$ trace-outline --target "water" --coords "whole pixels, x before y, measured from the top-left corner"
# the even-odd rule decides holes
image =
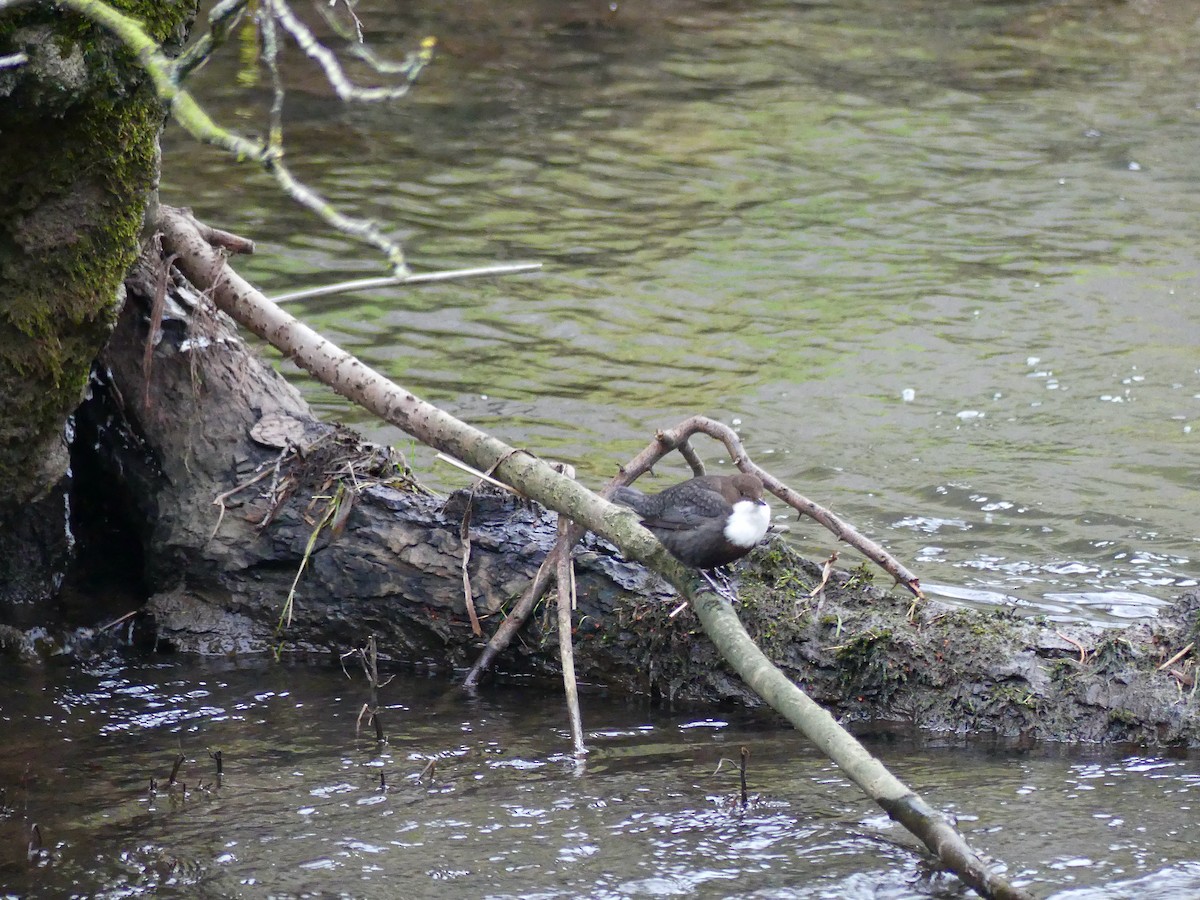
[[[386,106],[343,108],[295,52],[289,55],[288,149],[294,170],[346,209],[387,220],[419,269],[538,258],[542,274],[310,300],[294,310],[397,381],[513,444],[572,462],[595,485],[662,428],[698,411],[737,424],[755,460],[887,546],[941,596],[968,605],[1012,604],[1060,618],[1118,623],[1146,615],[1197,579],[1195,421],[1200,410],[1195,223],[1200,172],[1195,26],[1200,4],[874,3],[673,3],[548,3],[358,4],[374,49],[396,58],[433,33],[443,49],[409,100]],[[354,729],[366,691],[327,664],[106,658],[89,664],[0,671],[0,895],[28,897],[614,897],[898,898],[956,895],[894,826],[792,732],[763,717],[664,710],[585,691],[584,716],[593,753],[582,766],[570,759],[558,692],[536,685],[505,686],[466,699],[444,682],[406,675],[384,690],[386,745]],[[1089,900],[1200,895],[1192,756],[1037,747],[1023,751],[878,738],[872,748],[934,806],[956,813],[969,840],[1042,896]],[[238,268],[270,293],[381,273],[380,259],[280,198],[266,178],[168,130],[163,195],[260,244]],[[201,96],[219,120],[251,133],[264,129],[265,90],[240,83],[237,40],[198,79]],[[319,410],[409,451],[427,481],[453,486],[461,476],[282,363]],[[737,780],[726,764],[748,745],[753,806],[730,807]],[[791,538],[807,554],[824,558],[832,542],[817,526],[794,522]],[[39,823],[45,851],[27,859],[30,822]],[[164,786],[177,753],[186,792]],[[219,785],[209,750],[226,760]]]
[[[662,428],[698,411],[737,424],[754,459],[807,495],[835,509],[906,562],[937,595],[977,605],[1016,603],[1068,618],[1121,622],[1132,606],[1142,616],[1197,581],[1195,421],[1200,411],[1195,216],[1200,198],[1200,116],[1192,83],[1175,75],[1193,59],[1196,3],[1047,7],[1035,4],[841,3],[663,4],[648,8],[526,3],[514,14],[468,4],[360,8],[376,50],[398,58],[427,33],[442,38],[442,51],[409,99],[388,106],[342,107],[293,53],[287,135],[294,169],[344,208],[388,222],[420,270],[528,258],[545,263],[542,274],[314,299],[294,311],[400,383],[512,444],[571,462],[595,486]],[[264,176],[196,147],[176,130],[167,132],[165,196],[258,240],[261,252],[238,267],[268,293],[381,272],[381,260],[282,199]],[[205,71],[200,93],[223,122],[250,132],[262,127],[261,95],[238,88],[232,52]],[[457,485],[462,477],[299,373],[292,373],[319,410],[412,451],[427,481]],[[833,542],[818,526],[800,521],[791,536],[803,553],[823,558]]]
[[[911,840],[799,736],[759,716],[668,711],[585,691],[584,714],[591,754],[582,764],[571,759],[560,697],[545,685],[509,685],[469,698],[441,681],[402,674],[380,692],[387,743],[376,743],[372,729],[355,727],[367,693],[361,674],[312,660],[297,664],[108,659],[87,666],[3,674],[4,751],[0,765],[0,897],[105,897],[606,898],[662,896],[786,898],[908,898],[961,896],[943,876],[930,874]],[[972,846],[1010,864],[1010,874],[1044,896],[1114,900],[1131,896],[1178,897],[1200,892],[1194,803],[1200,780],[1194,758],[1120,753],[1090,754],[1047,748],[1020,751],[893,740],[873,743],[875,752],[933,805],[955,815]],[[750,805],[740,810],[735,759],[747,746]],[[38,823],[43,848],[27,862],[28,827]],[[184,756],[175,789],[166,784],[176,756]],[[211,753],[222,753],[224,773],[218,781]]]

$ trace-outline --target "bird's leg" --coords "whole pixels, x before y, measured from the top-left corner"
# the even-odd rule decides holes
[[[697,570],[701,576],[717,594],[733,603],[739,602],[736,591],[724,571],[720,567],[709,570],[701,569]]]

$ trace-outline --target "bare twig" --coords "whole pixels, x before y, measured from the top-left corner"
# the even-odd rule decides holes
[[[241,236],[203,223],[197,223],[202,236],[212,245],[225,250],[233,254],[245,254],[250,255],[255,252],[255,244],[253,240]]]
[[[148,412],[152,405],[150,376],[152,369],[154,349],[160,339],[168,284],[170,282],[171,266],[175,259],[175,254],[160,259],[161,264],[155,278],[154,292],[151,305],[142,363],[143,375],[146,385],[142,400],[143,408]]]
[[[422,69],[431,62],[436,39],[432,37],[422,39],[419,50],[409,55],[396,74],[405,79],[405,83],[394,87],[382,88],[363,88],[353,85],[347,77],[333,53],[318,41],[311,31],[294,14],[283,0],[265,0],[265,5],[269,12],[291,36],[305,53],[319,65],[340,99],[367,102],[398,99],[406,95]]]
[[[232,488],[220,494],[213,500],[213,504],[219,507],[219,516],[209,536],[209,541],[215,536],[220,527],[227,508],[225,502],[233,496],[269,476],[277,476],[284,457],[289,451],[284,450],[271,467],[267,468],[245,481],[238,483]]]
[[[258,7],[256,18],[262,40],[261,58],[269,72],[272,90],[272,101],[269,109],[266,145],[266,154],[277,162],[282,162],[284,153],[282,131],[282,119],[285,91],[278,64],[278,55],[279,49],[273,3],[268,2]]]
[[[362,706],[356,720],[356,735],[361,729],[364,717],[375,730],[376,740],[383,744],[386,740],[379,711],[378,689],[391,681],[393,676],[389,677],[386,681],[381,681],[379,676],[377,643],[375,635],[370,634],[366,646],[348,651],[340,656],[344,673],[350,678],[345,668],[345,659],[349,656],[357,656],[369,686],[369,698]]]
[[[440,452],[434,457],[470,474],[479,480],[519,496],[523,496],[512,487],[471,466],[444,453]]]
[[[97,632],[103,632],[111,629],[127,621],[137,615],[142,610],[136,609],[122,615],[117,618],[98,628]]]
[[[1087,663],[1088,652],[1086,647],[1078,640],[1060,631],[1056,631],[1057,636],[1071,644],[1079,651],[1080,656],[1079,663]]]
[[[584,743],[573,650],[573,615],[576,605],[575,572],[570,550],[574,543],[568,540],[574,524],[561,513],[558,518],[556,546],[561,546],[564,552],[555,554],[555,565],[557,628],[565,696],[567,701],[569,722],[575,756],[580,759],[588,753]],[[562,464],[561,471],[569,478],[575,478],[574,467]]]
[[[228,36],[240,21],[250,0],[223,0],[213,7],[208,16],[209,30],[177,58],[175,63],[179,81],[182,81],[210,58],[213,52],[227,40]]]
[[[139,21],[98,0],[60,0],[59,5],[80,14],[111,33],[129,49],[149,76],[158,97],[169,107],[172,118],[196,140],[222,148],[239,160],[250,160],[260,164],[288,195],[336,229],[374,246],[384,254],[396,274],[408,274],[401,245],[386,236],[376,222],[343,214],[311,188],[296,179],[270,143],[247,139],[217,125],[188,91],[179,85],[184,70],[166,56],[159,45],[148,35]],[[427,38],[416,53],[406,76],[408,83],[397,88],[367,90],[367,97],[351,91],[352,99],[383,99],[406,91],[419,72],[432,58],[432,42]],[[291,20],[278,20],[295,36],[289,25],[294,18],[280,0],[270,0],[266,5],[277,14],[282,9]],[[0,10],[28,4],[34,0],[2,0]],[[376,98],[371,90],[383,91]]]
[[[744,745],[740,747],[740,764],[739,768],[740,784],[740,804],[743,809],[748,805],[748,794],[747,771],[748,763],[751,753],[748,747]]]
[[[469,564],[471,555],[470,524],[471,519],[473,492],[464,509],[460,530],[460,540],[462,548],[461,571],[465,605],[473,632],[478,637],[482,637],[482,630],[474,601],[470,580]]]
[[[1189,643],[1169,659],[1157,668],[1157,671],[1164,671],[1168,669],[1194,649],[1195,643]]]
[[[490,639],[464,679],[463,688],[471,691],[477,687],[482,676],[491,666],[497,656],[507,648],[517,633],[522,628],[538,602],[544,595],[553,579],[560,557],[570,550],[586,530],[573,525],[571,540],[566,542],[558,541],[543,561],[529,586]]]
[[[572,642],[572,613],[575,603],[575,588],[574,569],[570,553],[566,552],[559,556],[556,569],[557,595],[556,599],[558,638],[563,681],[574,753],[578,759],[588,753],[584,741]],[[558,528],[559,542],[568,547],[567,541],[572,523],[560,514]]]
[[[386,287],[440,282],[471,277],[513,274],[541,270],[541,262],[523,262],[519,263],[498,264],[471,268],[361,279],[295,291],[272,298],[275,303],[293,302],[299,300]]]
[[[330,0],[328,6],[319,4],[314,7],[332,31],[353,46],[364,44],[364,37],[362,24],[354,9],[354,5],[357,0],[346,0],[343,4],[355,30],[352,35],[347,32],[342,23],[333,13],[338,4],[338,0]]]

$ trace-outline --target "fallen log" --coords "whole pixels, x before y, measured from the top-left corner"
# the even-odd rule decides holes
[[[471,627],[463,590],[461,524],[470,504],[470,584],[475,609],[489,633],[527,586],[556,537],[557,515],[511,494],[485,487],[440,498],[422,489],[399,455],[316,419],[295,389],[240,339],[232,322],[178,284],[148,365],[144,354],[160,273],[144,262],[128,280],[129,298],[100,365],[91,398],[78,417],[119,505],[137,509],[148,526],[136,537],[152,599],[147,606],[159,640],[186,652],[219,653],[291,649],[345,651],[375,633],[381,652],[397,661],[447,670],[469,664],[482,645]],[[752,554],[743,579],[739,618],[781,670],[843,720],[954,735],[982,734],[1065,741],[1130,741],[1153,745],[1199,745],[1191,654],[1157,670],[1193,639],[1200,593],[1187,594],[1157,619],[1122,629],[1056,625],[1004,612],[989,614],[924,601],[910,617],[909,598],[875,588],[866,570],[832,573],[819,604],[809,596],[823,572],[778,541]],[[677,701],[761,703],[705,640],[693,609],[676,616],[673,589],[591,534],[577,550],[576,664],[584,681]],[[556,622],[537,615],[502,664],[507,671],[558,673]],[[340,484],[345,506],[319,530]],[[297,584],[289,622],[281,622],[293,580]],[[292,438],[271,438],[282,422],[290,426]]]
[[[350,632],[361,629],[374,649],[378,630],[411,660],[441,643],[441,664],[465,644],[454,628],[460,605],[434,599],[447,582],[462,586],[461,605],[473,639],[481,636],[474,579],[481,579],[486,612],[499,611],[537,572],[504,552],[519,537],[518,556],[547,558],[557,517],[499,494],[503,523],[485,542],[505,564],[489,572],[476,547],[476,491],[433,506],[400,457],[312,419],[296,394],[246,354],[220,310],[225,310],[338,390],[441,451],[458,455],[519,495],[526,494],[620,546],[624,556],[646,561],[686,597],[709,642],[690,642],[697,629],[661,602],[647,601],[651,581],[631,588],[605,566],[628,565],[595,538],[589,563],[601,563],[583,578],[560,576],[574,586],[597,574],[594,604],[576,620],[586,640],[585,671],[604,682],[687,699],[701,685],[715,698],[762,699],[803,732],[876,802],[982,897],[1030,898],[971,850],[951,822],[899,781],[842,728],[830,713],[796,686],[821,673],[811,662],[830,652],[838,670],[831,705],[882,700],[871,712],[902,711],[915,726],[945,726],[975,717],[980,708],[957,688],[983,659],[987,690],[995,684],[997,660],[1007,678],[1030,686],[1015,703],[1034,712],[1021,736],[1054,728],[1050,701],[1071,696],[995,622],[967,621],[977,636],[1000,634],[994,655],[969,642],[958,645],[965,665],[940,683],[919,669],[920,662],[946,662],[955,641],[943,635],[953,611],[912,605],[901,618],[882,592],[856,592],[870,610],[867,628],[842,641],[853,601],[823,619],[824,605],[850,589],[854,578],[814,569],[815,589],[796,591],[805,564],[775,547],[783,578],[759,578],[743,609],[752,625],[769,629],[755,641],[724,597],[698,595],[696,583],[635,520],[526,451],[513,449],[396,386],[274,306],[229,268],[195,221],[172,210],[163,224],[171,255],[151,254],[129,291],[148,300],[124,319],[96,376],[98,407],[80,415],[83,446],[118,448],[100,437],[115,433],[139,458],[111,469],[111,483],[143,486],[122,500],[142,503],[148,582],[167,572],[174,587],[157,591],[152,608],[164,633],[206,635],[207,649],[252,648],[265,632],[263,605],[280,596],[279,562],[291,562],[294,571],[271,636],[277,648],[357,644]],[[1190,701],[1164,700],[1165,680],[1149,681],[1185,658],[1194,641],[1149,673],[1131,640],[1124,638],[1122,684],[1138,683],[1147,717],[1138,719],[1129,694],[1088,693],[1090,706],[1109,709],[1108,720],[1148,742],[1189,742],[1194,728]],[[185,507],[196,508],[193,471],[216,486],[217,518],[205,539]],[[172,446],[170,420],[155,404],[160,393],[195,411]],[[917,580],[872,543],[869,554],[922,600]],[[178,257],[181,270],[216,296],[215,308],[174,280],[171,263]],[[525,665],[553,670],[543,642],[526,646]],[[1055,632],[1087,664],[1085,639]],[[450,549],[456,550],[458,577],[445,578]],[[935,703],[938,693],[950,698],[954,719]],[[822,628],[831,628],[839,643],[819,645]],[[156,364],[172,386],[161,392],[155,380]],[[410,522],[425,530],[414,541],[404,539]],[[905,622],[921,637],[896,640]],[[1171,675],[1181,686],[1189,675],[1185,663]],[[404,607],[404,627],[392,629],[398,604]],[[363,522],[365,508],[393,513]],[[865,548],[847,526],[835,532]],[[1182,726],[1173,731],[1163,718],[1173,712]],[[815,646],[797,648],[807,629]],[[930,657],[929,633],[942,640]],[[739,452],[734,461],[741,467],[753,465]],[[793,501],[781,483],[771,491]],[[302,624],[297,607],[314,610]],[[140,345],[141,365],[130,364]]]

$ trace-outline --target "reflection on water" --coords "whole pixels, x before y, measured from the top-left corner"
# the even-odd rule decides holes
[[[1192,83],[1174,75],[1189,58],[1197,4],[950,4],[929,0],[880,5],[844,0],[830,4],[564,4],[524,3],[512,14],[476,4],[359,4],[375,49],[400,57],[424,33],[441,36],[443,51],[409,100],[387,107],[343,107],[312,82],[297,54],[287,130],[294,167],[342,205],[389,221],[419,268],[534,258],[547,264],[543,274],[313,300],[296,311],[403,384],[516,445],[570,461],[594,484],[664,427],[696,411],[740,422],[749,452],[798,489],[836,509],[932,580],[1093,615],[1069,597],[1110,592],[1165,600],[1197,581],[1195,419],[1200,413],[1195,216],[1200,189],[1199,122]],[[270,293],[378,272],[381,261],[282,200],[266,179],[168,132],[165,195],[260,241],[260,253],[239,265]],[[202,94],[222,119],[253,131],[262,124],[253,95],[235,91],[233,52],[204,72]],[[407,439],[300,378],[317,408],[403,447]],[[805,522],[792,535],[807,554],[826,556],[831,537]],[[460,478],[416,453],[431,482]]]
[[[799,736],[742,713],[734,720],[701,718],[585,695],[584,712],[592,754],[583,763],[572,761],[560,699],[554,690],[526,684],[467,697],[442,682],[401,675],[381,691],[387,743],[355,728],[367,688],[334,665],[108,661],[53,673],[43,686],[14,683],[48,673],[5,673],[0,751],[0,895],[30,897],[86,896],[527,898],[660,896],[830,898],[913,898],[947,895],[945,876],[931,875],[912,841]],[[1200,789],[1195,759],[955,747],[919,746],[893,738],[874,751],[933,805],[954,815],[974,846],[1009,863],[1011,874],[1039,894],[1104,900],[1133,896],[1188,896],[1200,891],[1192,792]],[[750,748],[751,805],[739,809],[735,760],[742,745]],[[36,821],[43,839],[40,851],[27,860],[29,825]],[[182,753],[178,785],[167,784],[173,761]],[[218,780],[210,753],[221,750],[225,774]]]

